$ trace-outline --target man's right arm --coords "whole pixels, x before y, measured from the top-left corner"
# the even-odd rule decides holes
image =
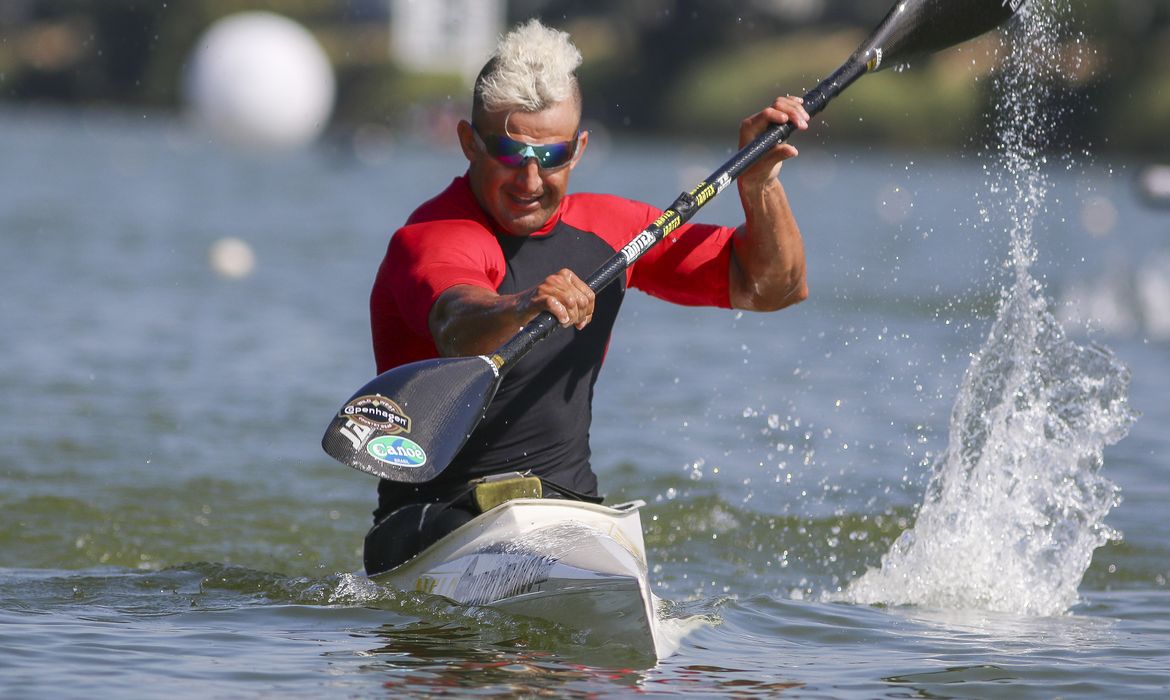
[[[486,354],[494,351],[542,311],[550,311],[564,327],[571,325],[581,329],[592,319],[595,299],[593,291],[572,270],[562,269],[534,287],[519,293],[501,295],[490,289],[473,285],[456,285],[441,293],[430,310],[428,321],[433,340],[441,356],[466,356]]]

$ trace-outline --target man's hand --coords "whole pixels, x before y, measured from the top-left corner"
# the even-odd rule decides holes
[[[572,325],[581,330],[592,320],[595,302],[595,295],[592,289],[567,268],[547,277],[541,284],[521,295],[528,298],[527,304],[528,310],[536,309],[530,316],[534,317],[540,311],[548,311],[554,315],[562,326]]]
[[[776,98],[770,106],[744,119],[741,123],[739,137],[739,147],[742,148],[762,133],[772,124],[792,123],[799,130],[807,129],[810,117],[803,107],[803,98],[786,96]],[[778,176],[782,162],[799,154],[797,148],[787,143],[781,143],[776,145],[740,176],[740,184],[758,187]]]
[[[429,325],[437,349],[442,356],[468,356],[492,352],[509,339],[522,327],[543,311],[549,311],[563,327],[571,325],[581,330],[593,319],[595,295],[585,282],[569,269],[561,269],[531,289],[513,295],[501,295],[489,289],[471,285],[456,285],[441,294],[431,309]]]

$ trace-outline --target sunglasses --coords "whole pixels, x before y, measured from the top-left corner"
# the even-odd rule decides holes
[[[473,123],[472,128],[476,143],[490,156],[507,167],[521,167],[531,158],[536,160],[539,168],[543,170],[558,169],[568,164],[574,156],[582,133],[579,129],[573,140],[548,144],[530,144],[501,135],[482,135]]]

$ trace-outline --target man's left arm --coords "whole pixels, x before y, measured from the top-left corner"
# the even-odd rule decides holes
[[[808,295],[803,240],[778,177],[783,161],[798,155],[796,147],[784,143],[773,147],[739,177],[738,186],[746,221],[733,235],[730,271],[730,303],[735,308],[757,311],[777,310],[804,300]],[[741,122],[740,141],[741,148],[765,130],[771,124],[792,122],[798,130],[807,128],[809,117],[799,97],[776,98],[771,106]]]

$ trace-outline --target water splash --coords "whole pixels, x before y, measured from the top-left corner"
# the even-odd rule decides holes
[[[1119,535],[1103,519],[1119,499],[1117,487],[1100,474],[1103,446],[1122,439],[1135,417],[1127,405],[1128,371],[1105,347],[1081,346],[1068,339],[1045,299],[1043,287],[1029,272],[1036,255],[1031,233],[1039,216],[1044,213],[1046,145],[1061,115],[1050,106],[1075,38],[1069,39],[1062,0],[1033,0],[1006,37],[1007,58],[995,85],[998,98],[995,121],[1000,140],[995,146],[989,193],[1004,202],[983,207],[988,226],[1004,215],[1011,234],[1011,283],[1003,289],[997,315],[986,341],[969,365],[952,412],[948,447],[937,461],[915,524],[895,541],[878,568],[867,572],[834,598],[865,604],[907,604],[944,608],[975,608],[1035,615],[1061,614],[1077,602],[1077,589],[1096,547]]]

